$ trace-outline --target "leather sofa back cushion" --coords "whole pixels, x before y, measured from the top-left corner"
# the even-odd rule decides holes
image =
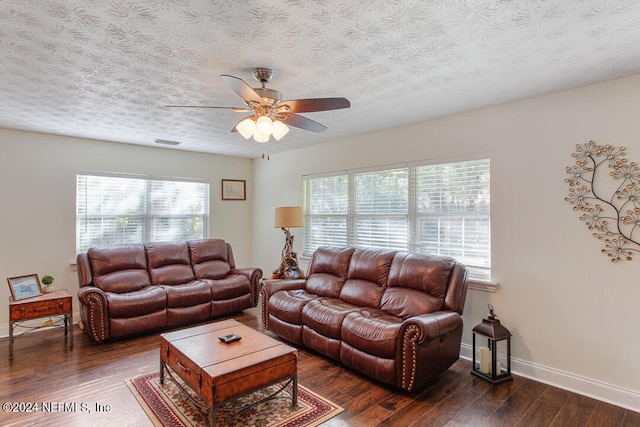
[[[344,279],[329,273],[315,273],[307,277],[305,289],[306,288],[307,292],[316,295],[326,297],[338,298],[343,285],[344,285]]]
[[[122,293],[135,291],[150,285],[150,280],[147,270],[147,266],[145,250],[143,245],[130,245],[106,248],[92,248],[88,250],[88,255],[93,275],[93,279],[95,286],[107,292]]]
[[[350,279],[343,285],[340,295],[340,299],[351,304],[363,307],[367,307],[380,308],[382,294],[386,288],[376,283],[365,280],[356,279],[352,280]]]
[[[186,242],[160,242],[158,243],[150,243],[145,245],[150,276],[152,284],[175,285],[187,283],[194,280],[195,276],[192,268],[190,262],[189,248]]]
[[[207,239],[209,240],[188,241],[190,257],[194,272],[197,279],[222,279],[229,275],[233,266],[229,252],[231,247],[222,239]]]
[[[314,253],[309,270],[308,275],[309,277],[316,273],[325,273],[330,274],[342,279],[343,283],[346,278],[351,258],[354,252],[354,248],[319,247]]]
[[[456,262],[453,258],[438,256],[402,253],[397,253],[390,270],[388,281],[388,287],[398,287],[414,289],[418,291],[425,292],[441,300],[446,296],[451,273]]]
[[[425,293],[411,289],[401,288],[387,288],[384,293],[381,300],[381,309],[391,315],[401,318],[405,320],[411,317],[434,312],[439,310],[443,303],[444,298],[438,298]]]
[[[384,249],[356,249],[352,255],[347,276],[348,278],[341,290],[340,299],[355,305],[370,307],[380,308],[381,298],[385,288],[388,277],[389,270],[396,251]]]
[[[384,249],[356,249],[352,255],[348,271],[348,280],[352,280],[357,279],[372,282],[381,286],[386,286],[389,272],[396,251]]]

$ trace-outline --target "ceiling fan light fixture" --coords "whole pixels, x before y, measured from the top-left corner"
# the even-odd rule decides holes
[[[278,141],[283,137],[289,132],[289,127],[285,124],[282,122],[278,120],[274,120],[273,123],[273,137]]]
[[[262,116],[257,119],[256,124],[256,133],[268,137],[272,134],[274,127],[272,120],[267,116]]]
[[[237,124],[236,128],[238,131],[245,139],[249,139],[253,135],[256,128],[256,124],[253,118],[248,117]]]
[[[270,136],[268,135],[263,135],[258,132],[255,132],[253,135],[254,140],[257,142],[261,143],[265,143],[269,141]]]

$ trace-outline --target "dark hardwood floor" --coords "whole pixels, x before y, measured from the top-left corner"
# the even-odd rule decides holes
[[[513,381],[494,386],[470,374],[471,362],[461,360],[417,394],[407,394],[372,381],[314,353],[301,349],[299,355],[299,383],[344,407],[345,411],[324,425],[329,426],[501,426],[640,426],[640,414],[520,377],[515,376]],[[151,426],[150,421],[126,386],[125,379],[159,369],[159,333],[106,344],[93,344],[78,327],[74,326],[74,348],[70,351],[61,330],[42,331],[16,338],[13,361],[8,359],[8,338],[0,339],[0,402],[59,402],[59,412],[11,413],[0,411],[0,426]],[[231,317],[263,332],[259,307]],[[77,411],[63,411],[72,408],[75,403]]]

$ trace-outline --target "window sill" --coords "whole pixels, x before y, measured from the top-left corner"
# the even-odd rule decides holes
[[[470,279],[468,282],[468,289],[470,289],[487,292],[494,293],[498,290],[499,286],[499,282],[486,281],[482,281]]]

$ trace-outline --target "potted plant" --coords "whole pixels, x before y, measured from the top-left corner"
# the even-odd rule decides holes
[[[41,282],[43,285],[43,291],[46,292],[52,292],[54,289],[53,283],[54,281],[54,276],[48,274],[44,276],[43,276],[41,280]]]

